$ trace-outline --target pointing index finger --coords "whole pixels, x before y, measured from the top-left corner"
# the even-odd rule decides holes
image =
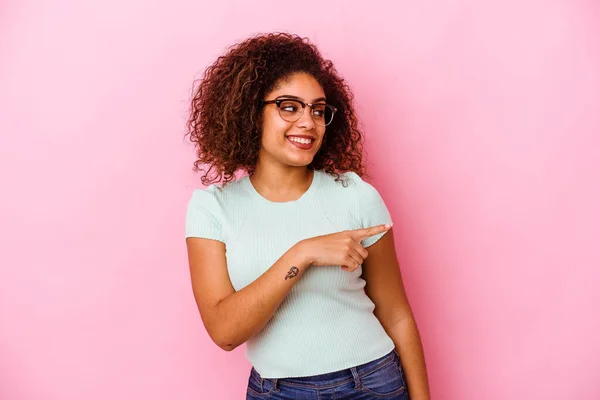
[[[356,234],[356,238],[360,241],[387,231],[388,230],[393,226],[393,222],[389,224],[384,224],[372,227],[355,230]]]

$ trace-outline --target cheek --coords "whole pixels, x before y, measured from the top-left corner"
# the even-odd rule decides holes
[[[290,127],[289,123],[287,123],[280,118],[276,119],[270,118],[264,118],[262,125],[262,143],[275,142],[273,141],[280,142],[284,140],[286,132],[288,131]]]
[[[317,133],[320,139],[321,144],[324,141],[327,134],[326,130],[324,127],[323,129],[318,131]]]

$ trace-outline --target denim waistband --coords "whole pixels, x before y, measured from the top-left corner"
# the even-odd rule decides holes
[[[323,374],[304,377],[284,378],[272,379],[274,378],[263,378],[253,367],[250,374],[261,384],[265,381],[269,381],[273,382],[275,386],[279,384],[311,388],[316,388],[333,387],[344,384],[357,378],[365,376],[392,362],[399,362],[399,357],[395,350],[394,350],[382,357],[367,363],[343,370]]]

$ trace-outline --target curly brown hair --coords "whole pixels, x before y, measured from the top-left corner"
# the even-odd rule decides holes
[[[262,102],[264,96],[275,88],[280,81],[295,73],[302,72],[313,76],[324,90],[328,103],[336,107],[338,111],[333,121],[327,128],[322,145],[308,168],[322,170],[335,175],[338,180],[340,172],[353,171],[360,175],[364,175],[362,134],[358,127],[358,122],[353,105],[353,95],[351,89],[338,74],[331,61],[324,59],[318,49],[306,38],[286,33],[269,33],[255,36],[231,47],[206,70],[202,79],[195,81],[186,134],[195,145],[197,158],[194,164],[194,172],[205,172],[201,179],[204,185],[221,181],[225,184],[234,179],[234,174],[240,169],[252,174],[255,169],[261,144]],[[206,171],[202,165],[210,165]]]

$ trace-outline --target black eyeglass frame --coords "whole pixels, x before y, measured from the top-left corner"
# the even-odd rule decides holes
[[[272,104],[276,104],[277,108],[281,111],[281,103],[285,101],[293,101],[297,102],[301,104],[303,110],[299,117],[294,121],[288,121],[283,118],[280,113],[281,118],[288,122],[295,122],[299,120],[302,116],[306,107],[306,106],[310,106],[311,110],[311,117],[318,125],[322,126],[326,126],[330,125],[334,118],[335,114],[338,110],[336,107],[325,103],[306,103],[298,99],[294,98],[277,98],[279,99],[267,100],[263,100],[262,103],[263,105]],[[314,106],[318,106],[318,105],[330,107],[332,111],[331,120],[330,122],[324,125],[318,124],[315,119],[313,114],[312,114],[314,110]]]

